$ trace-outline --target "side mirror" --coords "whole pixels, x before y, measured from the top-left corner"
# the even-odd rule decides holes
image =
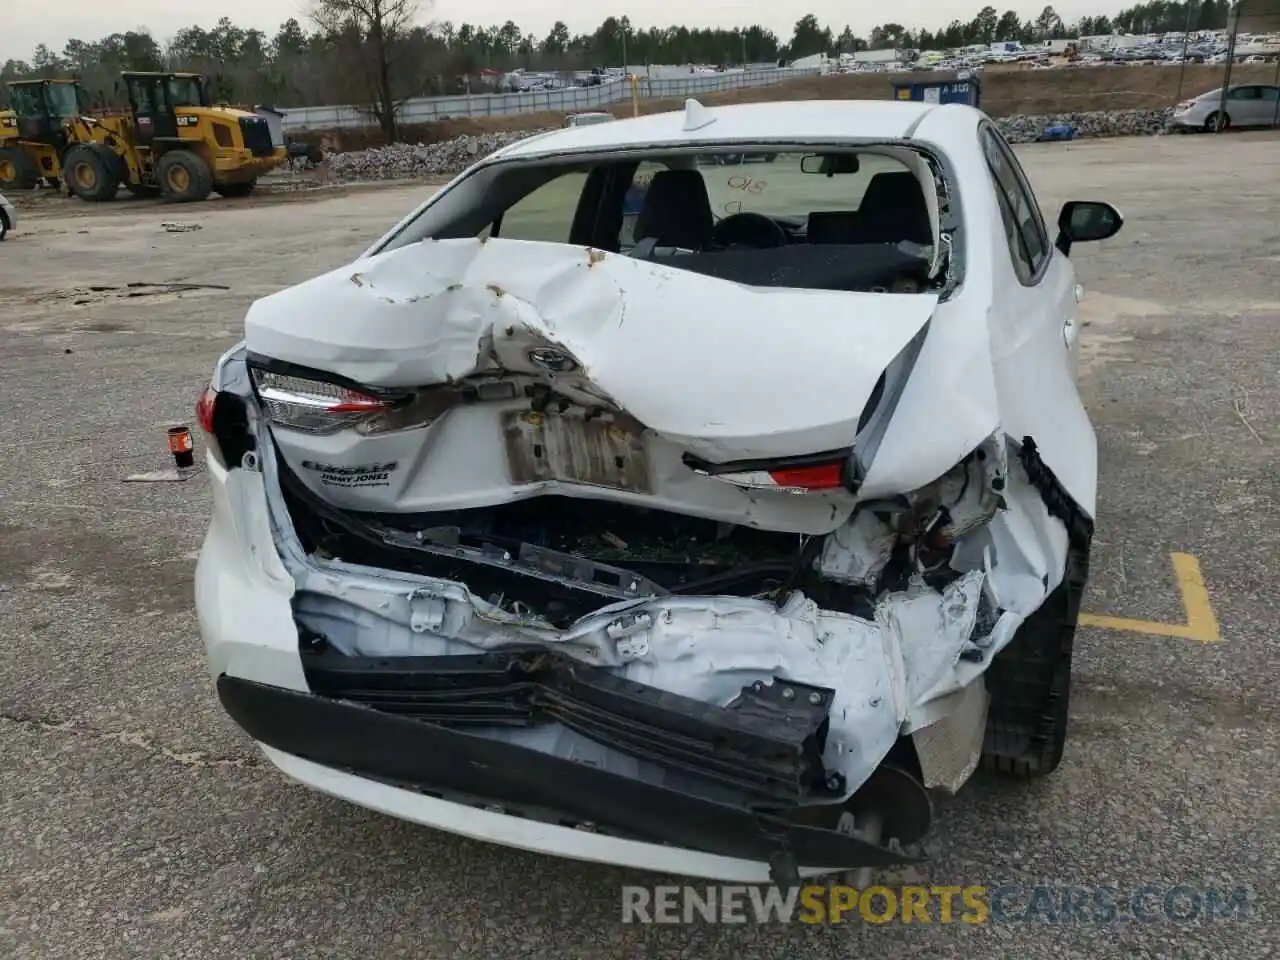
[[[1071,201],[1064,204],[1058,219],[1059,232],[1055,245],[1065,255],[1069,255],[1072,245],[1077,242],[1097,241],[1110,238],[1119,232],[1124,222],[1121,213],[1110,204],[1102,201]]]
[[[809,154],[802,157],[801,162],[801,172],[807,174],[824,175],[829,177],[838,174],[850,174],[857,173],[861,167],[857,154],[845,153],[836,154]]]

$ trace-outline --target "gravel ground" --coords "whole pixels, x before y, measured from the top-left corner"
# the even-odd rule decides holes
[[[37,204],[0,252],[0,375],[7,414],[0,428],[0,788],[0,957],[626,957],[1211,957],[1272,955],[1280,946],[1275,917],[1280,743],[1276,714],[1275,573],[1280,566],[1280,494],[1276,485],[1280,290],[1276,280],[1280,163],[1272,136],[1040,144],[1019,149],[1051,220],[1063,199],[1112,198],[1129,218],[1119,238],[1075,252],[1086,290],[1083,389],[1100,435],[1102,497],[1088,611],[1172,622],[1182,619],[1168,553],[1181,550],[1199,557],[1224,640],[1211,644],[1087,628],[1079,638],[1068,755],[1057,775],[1027,788],[981,778],[939,805],[929,862],[909,879],[940,885],[1251,886],[1257,896],[1249,922],[899,924],[826,927],[621,925],[619,887],[662,879],[509,851],[400,823],[286,783],[220,711],[204,668],[191,601],[192,566],[207,516],[203,484],[121,485],[124,474],[165,466],[164,427],[184,420],[217,355],[232,342],[250,299],[349,259],[423,195],[425,187],[374,188],[291,203],[211,204],[181,209],[119,203],[104,212],[70,204]],[[175,281],[226,286],[182,292],[123,284]],[[168,234],[160,224],[179,220],[202,229]]]

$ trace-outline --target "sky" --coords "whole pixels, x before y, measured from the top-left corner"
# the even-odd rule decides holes
[[[800,4],[763,0],[619,0],[614,11],[606,4],[552,3],[547,0],[435,0],[434,4],[423,1],[420,18],[424,22],[451,20],[456,23],[499,24],[510,18],[527,31],[543,37],[557,19],[563,19],[574,33],[591,30],[609,15],[629,15],[634,26],[732,26],[762,22],[786,41],[797,18],[810,11],[837,33],[848,23],[856,34],[865,35],[879,22],[898,22],[910,28],[943,26],[952,19],[969,20],[988,0],[895,0],[893,4],[850,3],[845,0],[806,0]],[[305,22],[309,0],[222,0],[205,8],[163,0],[9,0],[0,35],[0,62],[10,58],[28,59],[39,42],[59,52],[69,38],[95,40],[111,33],[144,27],[163,44],[180,28],[193,24],[210,27],[226,15],[242,27],[257,27],[270,35],[291,16]],[[1083,15],[1112,14],[1130,3],[1125,0],[1079,0],[1054,6],[1066,22]],[[1001,11],[1014,8],[1025,20],[1039,15],[1047,0],[1005,0],[991,3]]]

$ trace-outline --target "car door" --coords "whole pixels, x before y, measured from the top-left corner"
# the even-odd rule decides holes
[[[1027,176],[1007,142],[991,124],[985,124],[978,130],[997,209],[995,229],[1000,232],[994,264],[991,330],[995,378],[1005,432],[1016,441],[1033,437],[1043,458],[1086,512],[1093,513],[1096,495],[1096,439],[1076,386],[1079,324],[1075,271],[1069,259],[1054,245]]]
[[[1233,126],[1249,126],[1256,125],[1261,122],[1262,104],[1260,97],[1260,87],[1252,85],[1246,85],[1233,88],[1228,93],[1227,113]]]
[[[1008,143],[993,127],[984,130],[983,148],[996,191],[1013,271],[1024,296],[1037,305],[1037,334],[1065,351],[1069,370],[1074,378],[1078,363],[1078,309],[1073,266],[1052,245],[1044,218],[1025,173]]]
[[[1279,120],[1280,106],[1280,87],[1274,86],[1259,86],[1259,103],[1261,114],[1257,123],[1268,126],[1276,126]]]

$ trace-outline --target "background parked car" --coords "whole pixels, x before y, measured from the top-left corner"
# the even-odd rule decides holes
[[[1278,107],[1280,107],[1280,87],[1264,84],[1237,85],[1228,89],[1225,114],[1222,110],[1221,88],[1217,88],[1178,105],[1172,119],[1174,128],[1211,130],[1232,127],[1271,126],[1276,124]]]
[[[5,239],[9,231],[15,227],[18,221],[17,211],[13,204],[0,194],[0,241]]]

